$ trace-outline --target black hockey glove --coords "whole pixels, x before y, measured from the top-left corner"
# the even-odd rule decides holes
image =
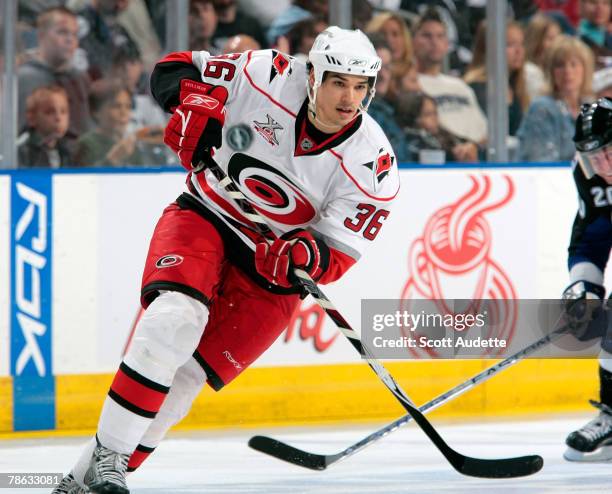
[[[606,312],[603,307],[603,299],[605,295],[605,287],[585,280],[579,280],[569,285],[563,292],[562,299],[565,315],[572,328],[572,332],[577,339],[581,341],[586,341],[603,336],[605,334],[607,325]]]

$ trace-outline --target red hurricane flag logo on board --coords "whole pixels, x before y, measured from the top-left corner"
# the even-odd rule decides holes
[[[484,309],[475,305],[478,300],[487,299],[488,327],[494,329],[495,333],[482,336],[510,339],[514,332],[517,318],[516,293],[512,282],[504,270],[493,258],[491,251],[493,240],[491,229],[485,215],[506,206],[514,196],[514,185],[510,177],[504,176],[504,192],[496,198],[492,192],[491,178],[483,175],[469,177],[472,183],[470,190],[454,202],[441,207],[430,216],[424,228],[422,235],[413,241],[410,247],[408,260],[410,275],[402,291],[400,309],[409,312],[413,299],[427,299],[435,301],[436,309],[442,315],[457,313],[443,302],[453,288],[464,294],[460,298],[475,301],[461,312],[474,314]],[[413,356],[434,357],[439,354],[433,349],[409,348]],[[500,353],[503,349],[485,349],[483,355]],[[426,336],[417,334],[412,336]]]

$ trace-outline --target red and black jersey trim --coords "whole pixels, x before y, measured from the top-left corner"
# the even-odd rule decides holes
[[[149,379],[132,369],[122,362],[108,393],[109,397],[121,406],[136,414],[146,418],[154,418],[159,410],[170,388],[155,382]]]
[[[181,80],[186,79],[196,81],[201,84],[202,80],[200,72],[194,65],[186,61],[162,61],[156,65],[151,75],[150,80],[151,93],[157,102],[166,112],[170,113],[171,109],[179,105],[180,101],[179,97]]]
[[[362,115],[358,115],[355,119],[337,132],[333,134],[328,134],[324,133],[315,127],[307,118],[308,106],[308,99],[306,99],[302,105],[295,120],[295,147],[294,156],[314,155],[318,155],[339,145],[344,142],[356,132],[360,128],[362,121]]]
[[[193,356],[196,361],[202,368],[206,374],[209,385],[216,391],[220,391],[225,385],[219,376],[205,360],[200,353],[196,350],[193,355]]]
[[[127,468],[127,472],[132,472],[136,470],[148,457],[156,448],[149,447],[139,444],[136,448],[132,454],[129,459]]]
[[[257,285],[270,292],[281,295],[298,294],[302,293],[301,287],[284,288],[270,283],[267,279],[262,276],[256,271],[254,259],[254,251],[249,248],[244,242],[228,225],[228,224],[211,211],[194,197],[187,193],[184,193],[175,200],[180,208],[192,210],[211,223],[217,229],[223,240],[227,258],[231,263],[239,268],[251,278]],[[247,228],[227,215],[223,215],[225,219],[238,229],[250,236]],[[196,196],[195,188],[192,192]]]

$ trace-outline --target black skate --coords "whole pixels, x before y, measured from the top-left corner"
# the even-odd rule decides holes
[[[89,491],[79,485],[70,472],[69,474],[64,477],[60,483],[52,492],[52,494],[85,494]]]
[[[568,448],[564,454],[564,458],[569,461],[584,462],[603,462],[612,460],[612,408],[604,404],[596,402],[591,400],[590,403],[601,411],[599,415],[580,429],[569,434],[566,440]]]
[[[89,489],[89,492],[99,494],[129,494],[125,478],[129,458],[130,454],[121,454],[111,450],[103,446],[99,443],[94,450],[89,467],[84,476],[84,482]]]

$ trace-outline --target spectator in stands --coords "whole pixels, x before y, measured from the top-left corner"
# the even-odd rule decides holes
[[[264,31],[257,19],[248,16],[241,11],[238,7],[235,0],[213,0],[213,4],[217,15],[218,20],[217,27],[213,36],[213,43],[220,51],[231,36],[242,34],[248,35],[255,39],[262,47],[267,47]]]
[[[412,48],[412,37],[403,18],[398,15],[390,12],[382,12],[374,17],[368,24],[366,31],[369,33],[378,33],[382,34],[391,50],[391,79],[386,98],[393,105],[398,93],[403,90],[403,79],[408,76],[411,70],[414,72],[414,54]]]
[[[159,61],[162,49],[160,41],[153,25],[153,21],[144,0],[129,0],[127,8],[121,11],[117,17],[118,23],[126,30],[130,37],[137,44],[146,72],[151,71],[155,64]]]
[[[514,136],[527,109],[530,101],[526,90],[524,37],[521,26],[515,22],[508,22],[506,28],[506,53],[508,76],[508,92],[507,96],[508,108],[508,134]],[[479,104],[484,113],[487,114],[487,82],[486,59],[486,22],[482,21],[477,30],[473,52],[473,58],[464,77],[464,81],[474,90]]]
[[[389,89],[385,99],[393,105],[396,105],[396,101],[401,93],[410,92],[417,92],[422,91],[419,81],[419,76],[416,63],[414,60],[411,64],[403,64],[398,67],[396,65],[396,71],[392,73]]]
[[[256,40],[250,36],[242,34],[240,35],[235,35],[228,39],[222,50],[222,54],[238,53],[242,53],[249,50],[256,50],[260,49],[260,46]]]
[[[397,103],[397,117],[399,125],[403,128],[405,136],[405,148],[401,151],[408,161],[422,162],[421,151],[442,150],[445,154],[445,161],[468,162],[478,162],[478,147],[475,143],[457,137],[441,127],[436,103],[433,98],[422,92],[400,93]]]
[[[407,157],[403,154],[405,148],[404,135],[396,120],[395,110],[392,104],[386,99],[389,89],[392,75],[390,66],[391,58],[391,50],[386,41],[385,37],[380,33],[371,33],[369,37],[378,55],[381,59],[382,63],[381,69],[379,70],[376,82],[376,93],[368,109],[368,114],[380,125],[388,139],[396,155],[397,161],[406,161]]]
[[[585,43],[592,48],[595,54],[607,56],[612,48],[612,34],[608,32],[608,27],[610,20],[612,5],[612,0],[580,0],[580,19],[578,27],[578,34]]]
[[[525,51],[527,60],[525,67],[527,91],[530,101],[539,96],[543,95],[547,87],[543,69],[544,65],[545,54],[547,50],[561,32],[560,26],[552,17],[542,14],[535,14],[529,21],[525,29]]]
[[[418,74],[416,60],[406,71],[402,76],[400,80],[400,90],[404,92],[418,92],[422,91],[419,81],[419,72]]]
[[[63,7],[55,7],[42,12],[37,19],[37,33],[39,45],[35,57],[18,67],[17,71],[18,81],[18,125],[21,130],[26,122],[26,99],[36,88],[57,85],[63,87],[68,97],[70,113],[70,125],[67,136],[68,141],[74,142],[80,134],[88,130],[90,125],[88,95],[89,79],[85,73],[75,69],[72,65],[72,60],[78,45],[78,34],[77,17],[73,12]]]
[[[20,168],[30,168],[34,167],[47,168],[57,168],[70,166],[72,162],[71,154],[66,144],[65,137],[69,124],[69,106],[67,92],[60,86],[38,87],[26,99],[26,112],[27,130],[18,138],[18,163]]]
[[[413,46],[419,74],[419,82],[424,91],[435,100],[438,107],[441,126],[455,135],[464,139],[481,144],[485,141],[487,133],[487,124],[485,116],[479,106],[474,91],[460,78],[442,74],[442,65],[449,49],[449,44],[445,25],[435,9],[428,9],[417,22],[414,28]]]
[[[358,29],[365,32],[368,24],[371,20],[373,16],[374,10],[372,5],[369,0],[352,0],[351,4],[352,16],[352,29]]]
[[[121,81],[105,79],[101,79],[92,84],[90,96],[90,105],[93,117],[97,127],[80,138],[77,144],[75,159],[76,164],[81,167],[98,166],[120,166],[148,164],[146,157],[137,144],[137,138],[135,134],[128,134],[127,129],[130,121],[132,108],[132,95],[125,85]]]
[[[530,106],[517,133],[520,142],[519,158],[528,161],[560,161],[572,159],[575,151],[572,139],[574,132],[574,124],[582,103],[592,100],[592,92],[593,56],[589,48],[577,38],[561,35],[548,50],[545,62],[545,73],[550,86],[548,95],[535,99]]]
[[[204,50],[216,55],[220,52],[213,46],[212,41],[213,36],[217,28],[218,19],[212,0],[190,0],[189,21],[189,49],[193,51],[199,51]]]
[[[266,34],[266,38],[270,46],[277,46],[279,37],[284,36],[299,22],[310,18],[323,19],[328,19],[328,4],[327,0],[293,0],[291,5],[280,13],[273,21]],[[283,51],[283,48],[279,46],[279,50]]]
[[[604,97],[612,99],[612,67],[606,67],[595,72],[593,78],[593,90],[597,99]]]
[[[301,58],[305,61],[308,53],[317,35],[327,28],[328,24],[323,18],[310,17],[293,25],[286,35],[280,36],[277,40],[277,49],[282,52]]]
[[[270,3],[259,0],[238,0],[239,6],[244,13],[259,20],[265,31],[273,22],[280,12],[282,12],[289,8],[291,4],[291,0],[274,0],[274,8],[270,8]]]
[[[579,10],[579,0],[535,0],[536,5],[540,11],[547,14],[560,13],[566,21],[571,27],[576,28],[578,24],[580,15]],[[574,34],[572,33],[563,31],[566,34]]]
[[[406,69],[414,63],[414,56],[411,36],[406,24],[402,17],[397,14],[389,12],[385,12],[375,15],[367,25],[366,32],[371,33],[382,33],[384,36],[391,50],[392,58],[392,74],[396,77],[400,77]]]
[[[140,52],[140,50],[125,28],[118,23],[118,15],[128,7],[129,0],[90,0],[90,4],[80,13],[81,33],[80,44],[87,54],[88,72],[92,80],[97,80],[107,75],[111,67],[113,58],[117,50]]]
[[[471,0],[401,0],[401,9],[407,11],[415,18],[422,16],[429,10],[435,10],[446,28],[446,34],[449,45],[446,57],[445,64],[448,64],[450,74],[459,76],[463,74],[466,66],[471,61],[471,48],[473,44],[473,36],[480,21],[485,18],[486,2],[481,0],[477,1]]]
[[[130,51],[120,51],[115,53],[112,67],[109,75],[109,79],[121,80],[132,97],[132,109],[130,113],[130,120],[126,130],[126,134],[135,134],[138,140],[139,147],[149,156],[148,164],[155,165],[162,165],[176,163],[175,155],[163,142],[163,134],[167,119],[166,115],[148,92],[148,85],[143,79],[144,64],[138,53]]]

